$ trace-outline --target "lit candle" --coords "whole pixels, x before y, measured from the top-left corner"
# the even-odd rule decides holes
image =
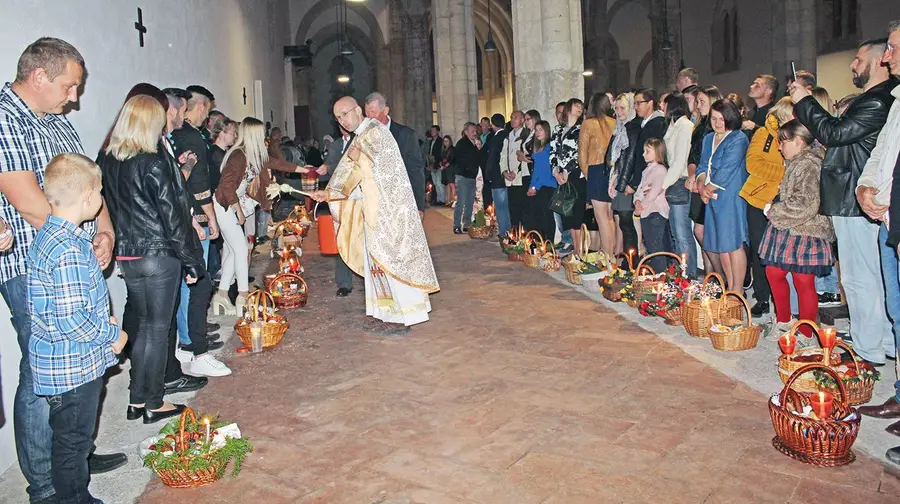
[[[833,327],[829,327],[822,330],[819,335],[820,342],[823,348],[831,349],[835,346],[836,342],[836,332]]]
[[[662,290],[662,289],[658,287],[654,287],[654,290],[656,294],[656,303],[659,308]]]
[[[292,257],[289,261],[289,268],[292,273],[296,273],[299,269],[299,265],[297,261],[293,258]]]
[[[686,279],[686,254],[683,253],[681,257],[681,264],[682,272],[681,276]]]
[[[702,304],[705,308],[707,312],[710,322],[711,323],[713,322],[714,318],[711,309],[710,303],[710,299],[711,298],[707,297],[703,299]]]
[[[210,441],[210,420],[207,418],[203,418],[203,423],[205,424],[206,434],[206,443],[208,444]]]
[[[779,345],[781,349],[784,354],[789,356],[793,354],[796,346],[796,339],[793,334],[789,333],[786,333],[779,338]]]
[[[632,258],[635,251],[634,249],[630,249],[628,252],[628,261],[629,271],[634,271],[633,262]]]
[[[831,415],[833,407],[833,396],[830,392],[820,391],[819,392],[811,394],[810,399],[810,403],[816,416],[821,420],[827,420]]]

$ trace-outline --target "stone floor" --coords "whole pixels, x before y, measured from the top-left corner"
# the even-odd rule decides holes
[[[900,497],[898,472],[863,454],[856,463],[841,469],[818,469],[795,462],[771,448],[772,429],[763,395],[728,377],[653,334],[542,273],[505,261],[494,246],[452,235],[446,217],[431,211],[425,219],[442,291],[433,297],[432,321],[414,328],[408,336],[388,338],[366,335],[361,328],[364,310],[361,284],[348,299],[333,297],[333,260],[308,252],[304,258],[312,295],[308,309],[290,312],[292,327],[281,346],[260,355],[230,358],[233,376],[212,381],[192,402],[192,407],[236,420],[256,446],[239,477],[194,490],[170,490],[153,479],[138,502],[281,503],[499,503],[714,502],[839,502],[850,498],[869,503],[896,503]]]

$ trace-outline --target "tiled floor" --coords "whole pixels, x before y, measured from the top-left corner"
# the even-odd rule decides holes
[[[446,218],[431,211],[425,219],[442,291],[433,297],[432,321],[414,328],[409,336],[390,338],[368,336],[361,328],[364,310],[361,283],[348,298],[334,298],[333,260],[308,251],[304,257],[312,296],[307,309],[289,312],[292,327],[283,343],[271,352],[228,359],[234,375],[212,381],[192,402],[192,407],[234,419],[256,446],[240,475],[197,490],[169,490],[154,479],[138,502],[281,503],[448,503],[515,504],[763,502],[900,502],[899,472],[865,456],[846,468],[818,469],[791,460],[771,448],[772,429],[764,397],[542,273],[505,260],[495,246],[452,235]]]

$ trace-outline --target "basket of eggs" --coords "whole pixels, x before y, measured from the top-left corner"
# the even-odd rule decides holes
[[[298,275],[294,273],[287,272],[276,275],[271,282],[268,290],[272,297],[276,306],[282,309],[291,309],[304,307],[307,303],[309,294],[307,285],[304,279]]]
[[[276,306],[272,295],[262,290],[256,290],[248,295],[246,303],[247,309],[245,315],[236,322],[234,328],[244,346],[248,348],[252,347],[253,330],[259,327],[262,340],[262,348],[274,346],[281,342],[289,325],[287,319],[281,315],[276,313]]]

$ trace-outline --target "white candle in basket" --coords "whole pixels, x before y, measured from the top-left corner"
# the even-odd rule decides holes
[[[206,434],[206,443],[208,444],[210,441],[210,420],[207,418],[203,418],[203,423],[205,424]]]

